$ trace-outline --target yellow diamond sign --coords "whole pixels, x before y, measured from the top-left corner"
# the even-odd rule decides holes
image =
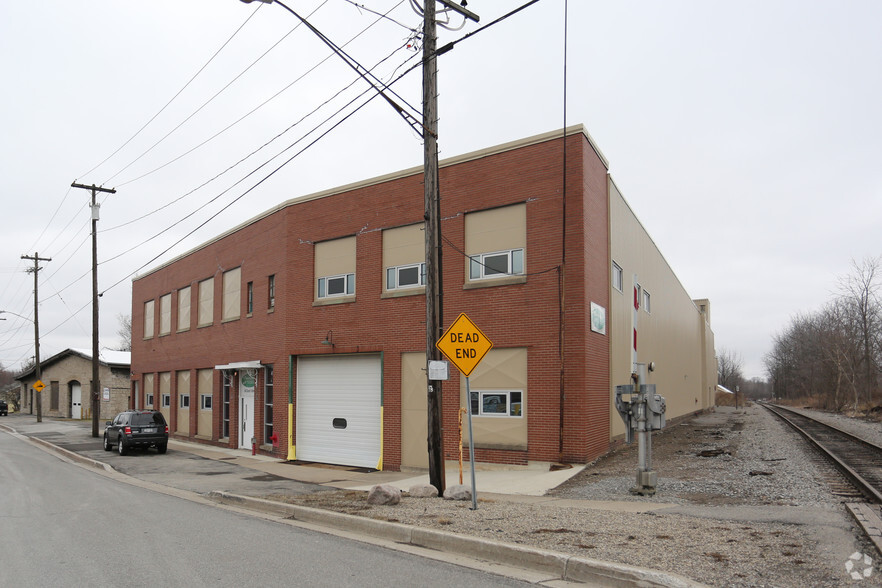
[[[37,380],[33,386],[33,387],[37,392],[41,392],[45,387],[45,385],[41,380]]]
[[[466,314],[462,312],[435,345],[467,378],[493,346],[493,344],[469,318]]]

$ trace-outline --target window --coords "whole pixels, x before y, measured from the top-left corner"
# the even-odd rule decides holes
[[[522,417],[522,391],[471,391],[471,409],[473,415],[482,416],[515,417]]]
[[[234,320],[240,318],[241,310],[241,268],[236,268],[223,273],[222,321]]]
[[[486,279],[497,279],[525,275],[526,225],[526,203],[502,207],[469,213],[465,216],[465,249],[469,259],[466,269],[467,282],[479,282]],[[513,281],[523,281],[520,277]]]
[[[148,373],[143,375],[143,388],[145,396],[145,408],[154,408],[154,379],[155,377],[153,373]]]
[[[352,297],[355,293],[356,249],[356,237],[347,237],[315,244],[314,255],[315,297],[317,301],[332,303],[351,301],[346,297]]]
[[[248,282],[246,292],[246,314],[250,316],[253,312],[253,282]]]
[[[222,437],[228,438],[230,434],[230,391],[232,376],[228,373],[223,373],[222,402]]]
[[[651,296],[649,292],[644,289],[643,292],[643,308],[646,313],[651,313]]]
[[[617,263],[613,261],[612,264],[612,286],[620,292],[623,292],[623,270]]]
[[[214,277],[199,282],[198,326],[204,326],[211,325],[213,321],[214,293]]]
[[[202,394],[200,397],[200,406],[201,410],[212,410],[212,395]]]
[[[274,371],[273,366],[265,366],[264,391],[264,443],[269,443],[273,433],[273,403],[274,385],[273,381],[274,375]]]
[[[179,397],[179,407],[182,409],[189,409],[190,405],[190,394],[180,394]]]
[[[515,249],[470,256],[470,279],[474,280],[488,278],[492,278],[507,275],[520,275],[524,273],[524,249]]]
[[[179,332],[189,330],[190,326],[191,291],[191,287],[187,286],[178,290],[178,313],[177,328]]]
[[[163,409],[164,408],[169,408],[170,406],[170,394],[162,394],[161,400]]]
[[[160,296],[160,327],[159,332],[160,336],[166,335],[171,332],[171,293]]]
[[[144,333],[143,337],[146,339],[154,337],[154,323],[155,301],[151,300],[144,303]]]
[[[318,279],[318,298],[325,298],[352,295],[355,293],[355,273],[351,273],[335,276],[323,277]]]
[[[383,230],[382,237],[383,248],[382,259],[383,266],[386,270],[385,279],[385,288],[387,292],[394,291],[396,295],[401,294],[417,294],[419,289],[425,286],[425,242],[424,223],[396,227]]]
[[[145,396],[145,408],[152,408],[154,403],[154,395],[151,391],[151,393],[147,393]]]
[[[423,287],[425,284],[425,263],[413,264],[387,268],[386,273],[386,289],[390,290]]]
[[[270,275],[268,279],[268,309],[270,310],[274,309],[275,303],[275,275]]]

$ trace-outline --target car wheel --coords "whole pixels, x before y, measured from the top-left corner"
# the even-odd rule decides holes
[[[119,437],[118,442],[118,452],[120,456],[122,456],[126,455],[127,451],[127,449],[124,442],[123,437]]]
[[[112,447],[109,442],[109,438],[108,438],[107,434],[105,434],[103,440],[103,447],[105,451],[111,451]]]
[[[161,445],[157,445],[157,450],[159,454],[165,454],[167,451],[167,444],[159,444]]]

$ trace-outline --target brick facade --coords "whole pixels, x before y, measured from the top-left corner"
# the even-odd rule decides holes
[[[394,470],[402,466],[401,354],[425,350],[425,295],[384,296],[383,230],[423,222],[422,170],[411,171],[287,202],[133,281],[133,380],[152,372],[158,402],[159,372],[171,372],[171,408],[178,407],[175,371],[191,370],[190,437],[210,443],[238,447],[238,431],[232,426],[229,438],[221,435],[223,373],[214,371],[213,425],[210,437],[197,431],[196,371],[227,363],[257,360],[274,368],[273,424],[280,441],[276,448],[263,436],[263,372],[255,390],[255,434],[261,451],[283,458],[288,454],[289,393],[297,421],[296,357],[317,354],[382,353],[383,424],[382,467]],[[443,162],[440,173],[444,327],[464,311],[499,348],[526,348],[528,369],[527,450],[476,447],[476,460],[519,465],[531,461],[587,462],[608,451],[610,440],[610,336],[591,332],[589,302],[610,308],[609,194],[606,163],[580,128],[566,137],[566,177],[563,162],[564,146],[561,134],[544,136]],[[464,256],[465,218],[468,213],[521,203],[526,204],[526,276],[518,280],[502,280],[499,285],[467,283],[468,259]],[[314,244],[351,235],[356,237],[356,285],[354,301],[315,301]],[[451,367],[451,379],[442,385],[445,458],[458,457],[457,419],[460,406],[460,375]],[[172,333],[144,338],[144,303],[160,297],[172,293]],[[222,272],[241,267],[241,317],[221,321]],[[197,284],[214,275],[214,320],[210,326],[196,327]],[[178,290],[191,286],[191,328],[177,332]],[[267,309],[267,282],[275,275],[275,307]],[[247,283],[253,283],[254,311],[247,313]],[[238,422],[237,404],[230,402],[230,423]],[[177,430],[173,409],[171,431]],[[232,400],[239,394],[233,381]]]

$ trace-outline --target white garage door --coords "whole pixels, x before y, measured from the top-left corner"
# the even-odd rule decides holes
[[[373,468],[377,468],[381,457],[381,363],[379,355],[351,355],[345,356],[298,357],[296,397],[296,456],[298,460]]]

